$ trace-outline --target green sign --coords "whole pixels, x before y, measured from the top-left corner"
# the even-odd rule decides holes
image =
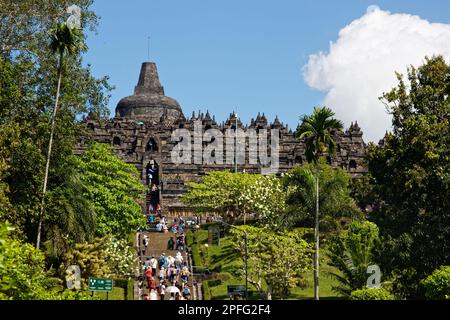
[[[246,286],[242,285],[228,285],[227,287],[228,291],[228,295],[245,295],[246,290]]]
[[[89,291],[98,291],[111,292],[113,289],[113,280],[111,279],[93,278],[89,278]]]

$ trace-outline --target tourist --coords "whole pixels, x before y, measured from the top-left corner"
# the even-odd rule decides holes
[[[151,268],[149,268],[145,271],[145,275],[147,284],[147,288],[150,288],[151,284],[151,280],[153,279],[152,271]]]
[[[162,269],[160,268],[164,267],[166,260],[165,253],[162,253],[158,260],[159,268]]]
[[[150,300],[150,298],[147,294],[143,294],[143,296],[142,294],[143,300]]]
[[[163,267],[160,269],[159,278],[160,283],[165,281],[166,271],[165,267]]]
[[[145,271],[149,268],[151,263],[150,264],[150,260],[147,256],[144,266],[144,271]],[[154,274],[153,271],[152,274]]]
[[[158,293],[160,297],[160,300],[165,300],[165,293],[166,287],[164,283],[164,281],[159,283],[161,284],[158,287]]]
[[[181,271],[181,278],[183,286],[185,286],[188,282],[188,281],[190,274],[189,270],[186,264],[185,263]]]
[[[143,242],[144,246],[143,255],[146,255],[148,244],[149,246],[149,241],[147,236],[145,235],[144,234]]]
[[[152,269],[152,274],[155,275],[156,275],[156,271],[158,263],[158,262],[153,255],[150,261],[149,260],[149,265]]]
[[[150,300],[158,300],[158,298],[157,293],[155,289],[151,289],[150,296]]]
[[[157,288],[155,279],[153,278],[155,277],[151,277],[150,279],[149,288],[156,291]]]
[[[164,228],[163,222],[162,224],[161,221],[156,225],[156,229],[158,232],[162,232]]]
[[[183,258],[181,252],[178,251],[176,255],[175,260],[181,263],[183,263]]]
[[[174,250],[174,247],[175,243],[173,237],[169,237],[171,238],[168,240],[168,250]]]
[[[186,285],[183,289],[182,293],[183,297],[187,300],[189,300],[191,295],[190,290]]]

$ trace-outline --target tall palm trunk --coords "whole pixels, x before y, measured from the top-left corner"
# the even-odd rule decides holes
[[[315,228],[315,249],[314,272],[314,296],[315,300],[319,300],[319,165],[320,164],[316,163],[316,205]]]
[[[38,228],[37,235],[36,248],[39,249],[41,240],[42,225],[44,213],[45,201],[45,197],[47,189],[48,176],[50,163],[53,140],[55,126],[57,110],[59,101],[61,81],[62,79],[63,54],[62,51],[59,58],[58,75],[58,80],[56,96],[51,125],[51,130],[49,143],[47,157],[45,172],[42,198],[40,212],[38,222]]]

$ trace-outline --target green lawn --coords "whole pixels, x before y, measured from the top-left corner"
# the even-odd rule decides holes
[[[245,285],[245,279],[242,279],[235,273],[242,268],[242,262],[237,251],[233,249],[229,237],[220,238],[220,246],[212,245],[204,247],[208,240],[208,230],[198,230],[196,233],[199,254],[195,260],[201,260],[194,263],[198,266],[201,265],[216,273],[215,277],[219,281],[209,281],[205,289],[210,291],[211,299],[216,299],[220,300],[227,299],[227,285]],[[320,296],[324,299],[339,299],[338,295],[330,289],[337,284],[335,280],[326,273],[335,269],[326,264],[326,258],[321,266],[320,275]],[[305,277],[308,284],[306,288],[294,288],[291,292],[289,299],[313,299],[313,273],[309,272]],[[255,288],[249,284],[249,290],[254,292],[248,298],[260,299]]]
[[[126,298],[126,291],[124,288],[120,287],[114,287],[112,293],[111,291],[108,295],[108,300],[125,300]],[[97,297],[102,300],[106,300],[107,295],[106,292],[94,292],[94,297]]]

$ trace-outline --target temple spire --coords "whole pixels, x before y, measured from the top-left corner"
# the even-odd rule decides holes
[[[152,62],[146,62],[142,64],[139,80],[137,85],[135,88],[135,95],[149,94],[153,94],[164,95],[164,90],[160,83],[157,70],[156,64]]]

